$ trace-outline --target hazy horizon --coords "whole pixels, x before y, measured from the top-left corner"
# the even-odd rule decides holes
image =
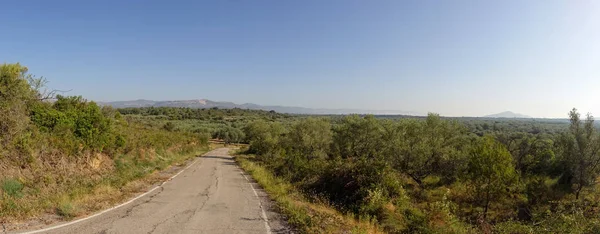
[[[389,109],[387,110],[347,108],[314,108],[298,106],[275,105],[256,103],[241,103],[231,102],[237,105],[251,104],[258,105],[264,107],[276,107],[274,106],[282,107],[305,108],[317,110],[329,110],[360,111],[356,113],[352,112],[343,113],[346,114],[363,114],[386,115],[403,115],[422,116],[426,116],[430,113],[438,113],[433,111],[422,112],[418,112],[409,110],[397,110]],[[123,102],[149,101],[158,102],[186,101],[194,101],[205,100],[217,102],[230,102],[225,100],[213,100],[205,98],[200,98],[198,99],[174,100],[161,100],[143,99],[125,100],[111,101],[107,101],[89,100],[92,101],[96,101],[105,104],[111,104]],[[447,117],[485,117],[491,115],[502,114],[506,113],[518,115],[523,115],[528,117],[525,118],[548,118],[553,119],[557,118],[562,119],[569,119],[566,117],[542,117],[530,116],[526,114],[522,113],[518,113],[508,110],[476,116],[452,115],[441,115]],[[340,113],[320,113],[323,114],[330,114],[337,115]],[[499,118],[505,118],[504,116]]]
[[[51,88],[71,91],[67,95],[82,95],[86,99],[99,101],[207,99],[217,101],[331,109],[394,110],[424,113],[435,112],[445,116],[481,116],[508,111],[541,118],[566,118],[569,110],[575,106],[582,113],[600,114],[600,95],[595,88],[600,85],[600,1],[538,1],[473,2],[469,1],[422,1],[416,2],[394,1],[312,1],[280,2],[221,1],[215,2],[182,1],[177,4],[160,1],[108,1],[98,2],[76,1],[15,1],[2,4],[8,10],[1,15],[0,31],[12,33],[0,38],[1,62],[18,62],[29,67],[32,74],[47,77]]]

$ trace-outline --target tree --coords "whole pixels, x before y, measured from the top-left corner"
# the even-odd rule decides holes
[[[25,67],[18,64],[4,64],[0,65],[0,146],[4,145],[5,146],[17,138],[19,138],[27,129],[29,122],[28,112],[29,110],[29,105],[36,100],[37,94],[31,87],[28,81],[29,74],[27,74],[28,69]]]
[[[294,182],[305,180],[309,181],[316,180],[327,164],[329,150],[332,140],[332,135],[330,122],[324,119],[311,117],[309,118],[304,118],[294,123],[279,142],[283,149],[271,162],[274,172],[278,175],[284,176]]]
[[[567,183],[573,185],[577,200],[581,192],[584,187],[593,185],[599,173],[600,167],[600,138],[594,126],[594,119],[591,114],[587,114],[586,120],[582,121],[577,109],[573,108],[569,113],[570,121],[569,131],[559,137],[558,143],[561,157],[562,157],[563,172],[562,181]]]
[[[373,160],[376,159],[380,159],[383,154],[383,146],[384,144],[382,140],[383,132],[383,128],[378,120],[374,116],[370,115],[363,117],[356,115],[345,116],[334,128],[333,145],[334,154],[338,157],[345,158],[356,158]]]
[[[448,177],[455,172],[456,167],[462,162],[457,158],[461,152],[461,141],[465,131],[459,124],[453,121],[446,121],[441,119],[439,115],[430,113],[425,121],[413,120],[404,120],[394,126],[388,127],[384,139],[388,143],[386,147],[386,155],[390,160],[395,168],[407,174],[420,186],[422,186],[422,181],[428,176],[434,174],[444,175]]]
[[[64,93],[69,91],[54,90],[56,89],[50,90],[48,89],[46,85],[48,84],[48,80],[46,78],[42,77],[38,78],[32,75],[28,75],[24,78],[26,78],[31,88],[35,91],[37,100],[38,100],[42,101],[55,99],[55,96],[59,93]]]
[[[332,132],[330,122],[324,119],[308,118],[299,121],[292,126],[290,131],[286,136],[286,144],[290,151],[297,153],[308,159],[317,158],[326,158],[332,140]]]
[[[262,120],[258,120],[250,123],[245,126],[244,131],[247,139],[250,144],[250,151],[259,155],[264,156],[268,154],[274,153],[279,147],[280,140],[282,133],[283,135],[284,130],[280,123],[278,122],[269,123]]]
[[[552,165],[555,159],[555,155],[553,149],[554,142],[546,136],[536,135],[524,132],[511,132],[509,133],[500,133],[495,135],[497,140],[504,145],[511,154],[512,155],[516,170],[523,176],[532,175],[541,175],[548,174],[552,169]]]
[[[501,198],[510,192],[508,188],[517,180],[517,175],[512,164],[512,159],[510,154],[505,147],[490,136],[486,136],[476,140],[469,154],[467,170],[464,176],[472,187],[476,199],[483,208],[483,217],[485,221],[490,206],[490,202]]]
[[[230,126],[227,126],[220,129],[215,133],[215,137],[222,140],[227,144],[233,143],[237,143],[241,142],[244,138],[244,133],[240,130],[236,128],[234,128]]]

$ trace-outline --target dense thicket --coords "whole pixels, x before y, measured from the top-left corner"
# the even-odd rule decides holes
[[[266,117],[272,119],[288,118],[291,117],[290,115],[278,113],[271,111],[254,110],[235,108],[231,109],[207,108],[200,109],[196,108],[172,107],[144,107],[142,108],[121,108],[117,110],[122,114],[131,115],[154,116],[161,116],[168,119],[173,120],[198,119],[199,120],[222,120],[226,118],[235,118],[242,119]]]
[[[515,233],[547,232],[554,233],[568,232],[587,233],[600,231],[598,212],[600,197],[595,182],[600,171],[600,138],[590,114],[583,120],[574,108],[569,114],[571,124],[547,122],[551,127],[512,120],[499,121],[495,124],[479,120],[459,121],[430,114],[425,118],[405,118],[395,119],[352,115],[340,118],[303,118],[288,126],[275,121],[260,120],[250,123],[243,129],[250,145],[248,152],[256,155],[256,159],[277,175],[292,182],[308,195],[326,200],[343,210],[365,217],[374,217],[386,231],[396,233],[459,233],[482,232]],[[474,126],[482,126],[490,131],[482,132]]]

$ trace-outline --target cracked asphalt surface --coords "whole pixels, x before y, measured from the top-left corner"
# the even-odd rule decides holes
[[[212,151],[196,159],[195,164],[170,181],[164,184],[158,189],[132,203],[101,215],[81,222],[44,233],[178,233],[291,233],[285,222],[277,213],[273,212],[270,201],[265,193],[260,189],[258,185],[250,182],[243,176],[242,172],[228,153],[228,148],[220,148]]]

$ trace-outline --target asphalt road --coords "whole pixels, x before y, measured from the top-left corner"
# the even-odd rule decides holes
[[[155,190],[128,204],[94,217],[55,229],[43,231],[44,233],[151,233],[289,233],[285,223],[278,214],[271,211],[271,205],[266,195],[257,184],[249,182],[249,175],[244,175],[228,153],[228,149],[222,148],[210,152],[192,162],[191,166],[169,181],[163,184]]]

